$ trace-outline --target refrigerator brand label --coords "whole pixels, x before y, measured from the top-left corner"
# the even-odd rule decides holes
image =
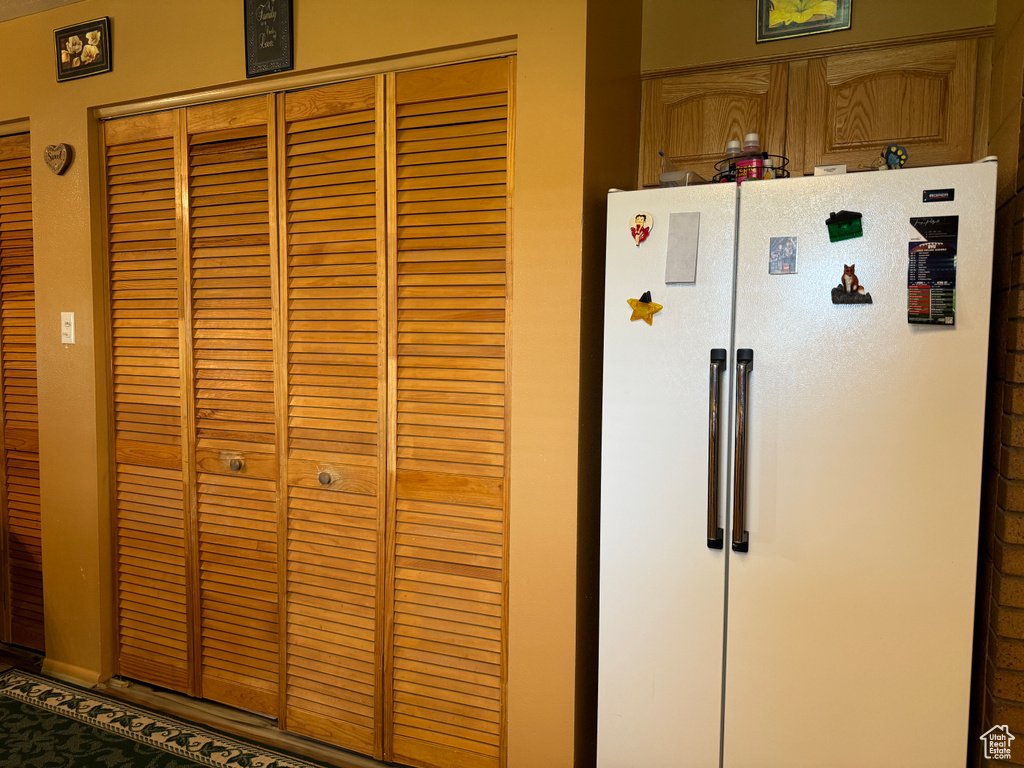
[[[953,201],[955,196],[955,189],[949,188],[950,189],[927,190],[923,191],[923,202],[936,202]]]

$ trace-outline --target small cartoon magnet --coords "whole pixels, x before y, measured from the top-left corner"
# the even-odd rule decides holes
[[[662,310],[663,306],[651,301],[651,295],[650,291],[645,291],[639,300],[630,298],[627,302],[633,311],[630,320],[633,321],[640,319],[644,320],[648,325],[652,325],[652,319],[654,314]]]
[[[891,144],[882,152],[882,156],[888,169],[898,169],[903,167],[909,158],[905,148],[899,145]]]
[[[649,212],[638,212],[633,217],[630,229],[630,233],[637,247],[649,236],[654,224],[653,217]]]

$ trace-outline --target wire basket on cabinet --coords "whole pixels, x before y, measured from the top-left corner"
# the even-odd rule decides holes
[[[715,174],[712,179],[713,182],[731,182],[739,180],[743,181],[763,178],[764,168],[753,168],[737,169],[735,164],[745,158],[740,156],[728,158],[718,161],[715,165]],[[771,159],[773,163],[771,178],[775,179],[791,177],[788,169],[789,161],[787,157],[768,153],[761,153],[761,159]],[[742,175],[737,171],[745,171]]]

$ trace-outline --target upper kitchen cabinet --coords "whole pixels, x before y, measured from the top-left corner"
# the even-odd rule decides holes
[[[911,165],[920,166],[970,162],[972,158],[978,49],[977,38],[903,46],[811,58],[807,63],[805,152],[802,167],[805,174],[812,174],[815,165],[845,163],[849,170],[875,165],[882,146],[894,142],[906,147]],[[804,109],[791,99],[789,109]]]
[[[677,169],[690,169],[710,180],[728,139],[742,139],[745,132],[758,131],[764,151],[787,156],[792,175],[812,174],[816,165],[845,164],[850,172],[876,166],[884,147],[894,142],[907,148],[910,167],[969,162],[985,154],[990,39],[975,32],[963,35],[821,51],[816,55],[788,55],[772,61],[734,62],[685,70],[647,74],[644,79],[639,185],[645,187],[657,186],[662,167],[661,150]]]
[[[788,64],[742,66],[646,79],[643,85],[640,180],[641,186],[657,186],[662,168],[660,150],[677,169],[691,169],[710,181],[715,172],[714,164],[722,159],[726,141],[730,139],[742,140],[747,132],[758,131],[764,150],[774,154],[782,153],[785,141]]]

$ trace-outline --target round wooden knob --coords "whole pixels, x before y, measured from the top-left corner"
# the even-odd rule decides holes
[[[240,470],[243,466],[243,462],[240,458],[235,458],[230,461],[229,465],[231,470],[236,472]]]
[[[325,486],[331,484],[331,475],[327,472],[320,472],[318,476],[319,483]]]

